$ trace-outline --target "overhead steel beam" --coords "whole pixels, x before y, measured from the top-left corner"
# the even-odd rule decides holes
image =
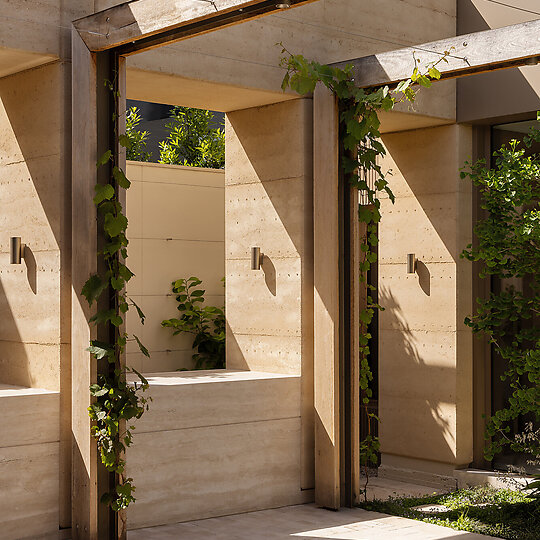
[[[77,20],[72,23],[91,52],[98,52],[114,48],[120,55],[125,56],[137,53],[250,20],[284,10],[279,4],[288,3],[277,0],[137,0],[125,3]],[[290,7],[298,7],[318,0],[289,0]]]
[[[396,84],[400,81],[409,78],[417,60],[420,69],[434,63],[438,62],[437,67],[441,74],[441,79],[456,78],[501,69],[536,64],[540,59],[540,19],[510,26],[468,34],[373,55],[332,64],[333,66],[342,68],[348,64],[354,65],[354,78],[358,87],[365,88]],[[438,61],[445,55],[446,61]]]

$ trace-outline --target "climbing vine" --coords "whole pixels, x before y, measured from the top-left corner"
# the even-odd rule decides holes
[[[371,293],[376,289],[366,281],[369,268],[377,261],[376,247],[378,243],[377,225],[381,219],[379,193],[384,192],[394,203],[394,196],[378,160],[387,153],[380,139],[380,129],[379,111],[390,111],[398,101],[406,100],[413,102],[416,96],[414,86],[430,87],[433,80],[438,80],[442,76],[436,66],[441,62],[446,62],[450,51],[442,52],[439,60],[421,69],[419,60],[414,57],[415,65],[411,78],[400,82],[392,91],[388,86],[366,89],[357,87],[353,78],[353,65],[348,65],[342,69],[307,60],[301,55],[293,55],[283,47],[281,65],[286,71],[282,84],[282,90],[289,88],[303,95],[312,93],[318,83],[322,83],[337,97],[339,118],[340,156],[341,167],[348,183],[362,192],[369,204],[359,206],[358,218],[365,226],[361,246],[360,279],[368,289],[367,303],[360,313],[360,377],[361,403],[367,419],[368,432],[360,445],[360,457],[366,480],[363,492],[366,498],[369,478],[369,465],[377,463],[380,445],[378,437],[372,434],[373,430],[372,422],[379,421],[376,415],[367,409],[373,394],[370,384],[374,378],[369,365],[369,344],[371,337],[368,328],[376,310],[384,309],[372,299]],[[374,182],[368,181],[369,174],[374,175]]]
[[[97,304],[97,312],[90,319],[90,323],[96,326],[99,339],[91,341],[88,350],[95,358],[100,366],[96,383],[90,386],[90,392],[93,397],[92,403],[88,410],[93,423],[91,430],[98,446],[102,462],[108,471],[116,475],[116,484],[114,489],[102,495],[101,502],[108,505],[116,512],[124,509],[135,500],[133,480],[125,475],[125,449],[132,444],[132,420],[140,417],[147,408],[149,399],[140,394],[148,388],[148,381],[134,369],[123,366],[121,360],[128,340],[135,340],[144,356],[150,355],[137,336],[129,336],[123,329],[126,314],[130,307],[134,307],[144,325],[144,314],[134,301],[126,295],[125,286],[134,275],[126,265],[128,240],[126,236],[128,221],[123,211],[119,196],[120,190],[130,188],[130,182],[116,160],[115,153],[108,149],[98,160],[97,167],[111,167],[111,176],[107,183],[98,183],[95,187],[94,202],[97,208],[98,224],[103,230],[104,244],[98,253],[98,272],[90,276],[83,287],[82,294],[90,305]],[[118,111],[114,110],[113,119],[115,138],[120,145],[128,149],[132,143],[126,134],[118,134]],[[108,81],[104,83],[114,95],[115,104],[119,96],[116,81]],[[129,383],[125,377],[129,371],[137,376],[138,382]]]

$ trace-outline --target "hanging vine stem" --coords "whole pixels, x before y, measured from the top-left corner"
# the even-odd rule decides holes
[[[410,78],[400,82],[392,92],[388,86],[371,89],[357,88],[353,78],[353,65],[341,69],[307,60],[301,55],[293,55],[282,45],[281,65],[286,71],[282,84],[283,91],[289,88],[302,95],[311,94],[319,82],[323,84],[337,97],[338,103],[341,167],[349,184],[363,193],[369,204],[359,206],[358,219],[365,224],[365,233],[361,239],[360,281],[365,284],[368,291],[366,307],[360,311],[360,377],[361,405],[367,418],[368,432],[360,445],[360,458],[366,479],[363,491],[366,502],[369,477],[369,465],[377,463],[380,446],[378,437],[372,435],[372,422],[381,420],[367,408],[374,393],[370,387],[373,377],[369,364],[369,342],[371,338],[368,328],[375,311],[385,309],[375,302],[370,294],[376,288],[367,283],[367,274],[370,268],[377,260],[376,247],[378,243],[377,225],[381,219],[379,193],[384,191],[393,203],[395,199],[385,175],[377,160],[387,153],[380,140],[378,111],[390,111],[396,103],[405,100],[413,102],[416,98],[415,85],[430,87],[433,80],[440,80],[441,74],[436,66],[441,62],[446,62],[451,50],[445,51],[437,61],[420,69],[420,60],[413,54],[414,68]],[[375,180],[372,186],[367,180],[369,171],[375,172]]]
[[[149,357],[148,351],[137,336],[130,337],[124,330],[125,315],[131,306],[135,308],[143,325],[145,317],[138,305],[126,295],[125,286],[134,275],[126,265],[128,240],[126,236],[128,222],[120,202],[119,193],[121,189],[128,189],[131,184],[117,161],[116,153],[108,149],[98,160],[97,167],[111,166],[111,176],[107,183],[98,183],[95,187],[94,203],[97,208],[98,224],[103,228],[104,246],[98,253],[98,273],[91,275],[84,285],[81,293],[86,299],[89,305],[98,304],[97,312],[88,321],[97,328],[99,340],[91,340],[88,350],[101,365],[96,383],[90,386],[92,403],[88,410],[93,424],[90,430],[97,443],[103,465],[116,476],[115,488],[102,495],[101,502],[111,507],[116,512],[126,509],[131,502],[135,501],[133,479],[125,475],[125,449],[131,445],[133,425],[129,422],[141,417],[151,399],[140,394],[148,389],[148,381],[136,370],[122,365],[122,357],[128,341],[135,341],[143,355]],[[122,146],[128,149],[131,143],[128,136],[119,133],[119,114],[116,103],[120,97],[116,80],[105,80],[105,86],[113,93],[115,106],[112,117],[115,139]],[[126,373],[134,373],[139,381],[129,384],[126,379]]]

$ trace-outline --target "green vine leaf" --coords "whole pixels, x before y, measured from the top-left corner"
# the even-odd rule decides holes
[[[148,350],[141,342],[139,338],[135,335],[133,336],[136,341],[139,348],[143,355],[147,357],[150,357],[149,351]]]
[[[118,236],[126,231],[128,223],[127,218],[122,214],[115,215],[111,213],[107,213],[105,217],[104,228],[108,235],[113,238]]]
[[[123,323],[123,319],[117,315],[115,309],[110,309],[108,310],[104,310],[100,311],[90,318],[90,322],[93,322],[97,324],[105,324],[109,322],[115,326],[118,327]]]
[[[131,183],[127,178],[124,172],[119,168],[115,166],[114,168],[113,166],[113,177],[120,187],[127,189],[131,186]]]
[[[105,200],[109,200],[114,197],[115,194],[113,186],[109,184],[101,185],[97,184],[95,187],[96,194],[93,200],[96,205],[98,205]]]
[[[121,134],[119,137],[119,144],[123,147],[127,149],[131,149],[132,145],[132,142],[129,136],[125,134]]]
[[[144,325],[145,321],[145,317],[146,318],[144,313],[138,305],[134,300],[130,299],[138,314],[140,320],[142,325]]]
[[[95,356],[98,360],[103,358],[106,356],[114,354],[114,350],[109,344],[95,340],[91,341],[91,346],[85,349]]]
[[[97,275],[92,275],[86,282],[83,287],[81,293],[86,299],[89,305],[92,306],[93,302],[97,300],[108,286],[108,282],[101,279],[101,277]]]
[[[111,150],[107,150],[98,160],[96,165],[99,169],[99,167],[104,165],[109,162],[112,158],[112,152]]]

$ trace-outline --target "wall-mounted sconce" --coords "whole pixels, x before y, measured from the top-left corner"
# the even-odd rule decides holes
[[[21,264],[21,260],[24,256],[25,244],[21,244],[21,237],[10,237],[10,264]]]
[[[263,254],[260,249],[260,247],[252,247],[251,250],[251,270],[259,270],[261,267],[263,260],[264,255]]]
[[[291,7],[291,0],[282,0],[278,2],[276,2],[276,7],[279,9],[286,9]]]
[[[409,253],[411,254],[407,254],[407,273],[410,274],[414,274],[416,270],[416,258],[414,253]]]

